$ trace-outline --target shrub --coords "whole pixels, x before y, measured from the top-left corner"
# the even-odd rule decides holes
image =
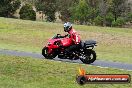
[[[25,4],[27,5],[25,5],[21,8],[19,13],[20,15],[20,19],[29,20],[36,20],[36,12],[33,10],[31,5]]]
[[[103,17],[99,16],[97,16],[94,20],[95,25],[99,25],[102,26],[103,24]]]
[[[125,24],[125,19],[120,17],[121,18],[117,18],[116,22],[115,19],[112,23],[112,26],[123,26],[121,25]]]
[[[58,1],[54,0],[35,0],[35,6],[38,12],[39,11],[44,11],[42,12],[46,15],[45,16],[46,21],[50,22],[54,22],[56,19],[55,15],[57,8],[57,4],[56,6],[57,3],[56,2]]]
[[[1,0],[0,3],[0,16],[3,17],[12,17],[10,18],[15,17],[13,16],[17,9],[19,9],[21,3],[20,0]]]
[[[132,22],[132,13],[128,13],[127,17],[127,21],[130,22]]]
[[[113,14],[109,12],[106,16],[105,21],[106,19],[106,26],[111,26],[112,24],[112,20],[113,22],[114,18]]]

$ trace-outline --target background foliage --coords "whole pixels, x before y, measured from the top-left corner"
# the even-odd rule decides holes
[[[20,19],[29,20],[36,20],[36,14],[34,10],[33,10],[31,5],[25,4],[27,5],[25,5],[21,8],[19,13],[20,15]]]
[[[89,25],[109,26],[121,26],[127,23],[132,23],[132,1],[130,0],[21,0],[21,3],[25,3],[34,6],[36,9],[36,11],[42,11],[42,15],[43,13],[45,16],[45,20],[51,22],[55,22],[56,20],[56,13],[59,14],[59,20],[60,18],[62,22],[70,21],[75,23]],[[9,17],[11,17],[14,12],[18,9],[20,5],[20,1],[18,0],[2,0],[0,3],[0,16]],[[31,14],[23,13],[23,14],[27,15],[32,16]]]
[[[18,8],[19,8],[21,3],[20,0],[1,0],[0,3],[0,16],[3,17],[13,17],[13,15]]]

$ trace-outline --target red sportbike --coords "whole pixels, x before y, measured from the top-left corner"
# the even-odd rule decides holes
[[[92,40],[85,41],[85,42],[82,41],[79,49],[77,49],[71,52],[73,53],[69,55],[70,54],[65,53],[65,49],[71,45],[72,43],[72,38],[71,40],[70,35],[68,35],[65,37],[63,37],[59,34],[58,34],[56,35],[52,38],[48,40],[48,42],[47,46],[45,46],[42,50],[42,55],[47,59],[52,59],[56,57],[58,54],[58,58],[62,59],[66,59],[75,60],[79,59],[84,63],[88,64],[93,63],[96,59],[96,54],[94,50],[93,49],[96,45],[96,41]]]

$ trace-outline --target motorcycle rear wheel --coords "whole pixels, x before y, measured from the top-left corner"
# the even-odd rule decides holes
[[[56,57],[57,55],[55,53],[51,54],[48,54],[48,48],[46,47],[45,46],[42,50],[42,55],[47,59],[52,59]]]
[[[81,57],[80,59],[83,63],[88,64],[93,63],[96,59],[96,52],[95,51],[91,49],[87,49],[85,52],[85,54],[82,59]]]

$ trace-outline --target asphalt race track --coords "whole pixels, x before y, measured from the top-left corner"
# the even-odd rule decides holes
[[[122,69],[127,70],[128,70],[132,71],[132,64],[130,64],[118,62],[105,61],[101,60],[96,60],[95,62],[90,65],[92,65],[96,66],[105,67],[116,68],[124,70]],[[19,51],[7,50],[0,50],[0,54],[6,55],[17,56],[31,57],[40,59],[44,59],[44,57],[40,54],[36,53],[24,52]],[[56,57],[54,60],[56,61],[60,61],[74,63],[81,63],[81,64],[83,63],[79,60],[72,60],[64,59],[60,59]]]

